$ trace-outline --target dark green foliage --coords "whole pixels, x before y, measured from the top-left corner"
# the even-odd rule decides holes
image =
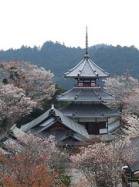
[[[57,98],[58,95],[66,91],[65,89],[60,87],[56,84],[56,91],[51,100],[44,100],[42,105],[42,109],[37,109],[33,110],[33,112],[29,115],[24,117],[19,121],[17,122],[17,126],[20,127],[20,126],[29,122],[35,119],[41,115],[49,109],[50,109],[52,104],[54,104],[55,108],[60,108],[66,105],[67,105],[68,102],[64,101],[66,102],[62,101],[64,102],[58,102],[56,98]]]
[[[10,129],[11,125],[11,120],[7,118],[6,119],[0,120],[0,135],[2,135],[8,131]]]
[[[64,171],[61,170],[59,174],[60,179],[63,184],[68,187],[69,186],[71,185],[71,181],[70,176],[66,175]]]
[[[8,84],[8,79],[5,78],[2,80],[3,84]]]
[[[68,47],[59,43],[54,43],[50,41],[48,41],[43,44],[41,48],[37,48],[36,46],[32,48],[30,47],[23,46],[19,49],[13,50],[15,49],[10,49],[6,51],[1,50],[0,53],[0,61],[4,61],[19,60],[28,61],[38,65],[39,67],[43,67],[48,70],[50,69],[54,74],[55,75],[54,80],[54,82],[58,83],[60,86],[68,89],[72,87],[73,85],[73,80],[69,80],[65,81],[62,75],[62,74],[66,72],[80,62],[80,61],[83,57],[85,53],[85,49]],[[117,47],[101,44],[89,48],[89,52],[90,56],[95,63],[105,70],[113,75],[118,73],[119,74],[120,74],[129,70],[132,77],[139,78],[139,71],[137,67],[139,67],[139,50],[133,46],[129,47],[122,47],[119,45],[115,46]]]
[[[56,83],[56,87],[55,85],[56,89],[56,91],[51,100],[44,100],[43,108],[45,111],[49,109],[53,103],[55,107],[56,108],[60,108],[68,104],[69,103],[65,101],[61,102],[60,103],[57,99],[57,96],[60,95],[60,94],[65,92],[66,90],[66,89],[59,87]]]
[[[23,117],[24,118],[20,118],[22,119],[16,122],[17,126],[17,127],[21,127],[20,126],[30,122],[31,121],[35,119],[44,113],[46,111],[39,109],[34,109],[32,113],[28,115]]]

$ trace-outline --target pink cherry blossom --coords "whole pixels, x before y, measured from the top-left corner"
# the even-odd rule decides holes
[[[132,111],[132,113],[138,111],[139,113],[139,107],[135,107],[138,106],[139,106],[139,92],[136,91],[139,90],[139,83],[137,79],[135,79],[127,74],[126,74],[122,76],[117,76],[113,78],[106,78],[108,79],[104,80],[105,84],[105,89],[108,90],[106,91],[111,93],[115,96],[115,100],[108,102],[108,106],[109,105],[116,108],[120,109],[122,113],[127,113]]]
[[[33,109],[34,108],[35,108],[37,103],[29,98],[31,97],[26,97],[26,95],[25,91],[21,88],[16,87],[10,84],[4,85],[1,82],[0,85],[0,120],[1,122],[8,119],[8,122],[10,126],[15,123],[15,121],[19,119],[21,117],[31,113]]]
[[[86,147],[81,148],[79,153],[71,156],[71,159],[73,163],[73,167],[74,167],[81,171],[90,182],[90,185],[108,187],[118,186],[119,181],[121,180],[122,170],[121,171],[122,166],[126,163],[126,161],[132,160],[132,155],[133,155],[131,151],[126,148],[129,147],[130,143],[129,139],[127,138],[123,140],[116,140],[110,143],[95,143],[94,145],[90,145]]]
[[[12,84],[17,87],[22,89],[25,90],[27,96],[31,97],[32,99],[37,101],[39,104],[42,100],[47,99],[51,99],[51,97],[55,92],[55,86],[56,85],[52,84],[53,73],[52,73],[49,71],[47,71],[43,68],[39,68],[35,65],[32,64],[28,62],[14,61],[12,61],[8,63],[6,62],[2,62],[0,63],[1,67],[0,69],[3,77],[3,82],[6,83]]]

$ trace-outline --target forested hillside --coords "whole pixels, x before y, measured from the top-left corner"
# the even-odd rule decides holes
[[[83,58],[85,51],[85,50],[78,47],[79,48],[66,47],[66,46],[59,43],[54,43],[50,41],[44,43],[40,48],[36,47],[36,46],[32,48],[30,47],[23,46],[19,49],[10,49],[6,51],[1,50],[0,53],[0,61],[4,61],[19,60],[28,61],[38,65],[39,67],[43,67],[47,69],[49,69],[53,72],[55,76],[54,81],[60,85],[62,87],[66,88],[70,88],[71,86],[69,82],[71,81],[65,81],[62,74],[71,68],[76,64]],[[133,77],[139,78],[139,50],[133,46],[129,47],[122,47],[119,45],[115,47],[113,46],[106,45],[102,44],[104,45],[99,45],[93,46],[89,48],[89,52],[90,56],[95,63],[113,75],[117,73],[122,74],[120,73],[125,72],[128,70]]]

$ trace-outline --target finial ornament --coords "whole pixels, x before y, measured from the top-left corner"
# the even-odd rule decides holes
[[[54,104],[52,104],[51,107],[52,111],[54,108]]]
[[[89,58],[88,49],[88,27],[86,25],[86,47],[85,56],[83,57],[88,58]]]
[[[88,27],[86,25],[86,53],[84,54],[88,55]]]

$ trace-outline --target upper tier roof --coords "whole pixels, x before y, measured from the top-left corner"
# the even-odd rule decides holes
[[[77,64],[74,68],[70,69],[68,72],[64,73],[64,77],[67,78],[95,78],[108,77],[109,75],[110,74],[106,72],[106,71],[102,69],[93,62],[90,58],[88,54],[86,54],[81,62]]]
[[[57,99],[60,101],[79,101],[77,102],[86,101],[100,101],[113,100],[116,98],[111,94],[109,94],[105,92],[105,91],[98,87],[99,88],[91,88],[93,87],[85,88],[75,87],[70,90],[60,95],[59,95]]]

